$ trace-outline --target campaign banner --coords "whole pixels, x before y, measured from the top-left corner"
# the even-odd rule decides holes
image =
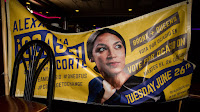
[[[191,85],[191,81],[194,65],[187,61],[188,49],[189,51],[191,36],[191,2],[184,1],[142,16],[113,25],[98,29],[77,33],[61,33],[49,30],[32,14],[16,0],[7,0],[8,36],[9,60],[9,75],[11,78],[15,57],[23,45],[29,41],[34,40],[41,40],[47,43],[53,50],[56,60],[56,73],[55,94],[54,99],[84,103],[116,105],[133,105],[150,102],[164,102],[183,98],[188,96],[188,91]],[[49,69],[49,65],[46,65],[39,76],[37,82],[34,93],[35,97],[45,97],[46,95]],[[25,71],[22,64],[20,66],[18,82],[16,92],[16,96],[23,96],[24,88]],[[27,51],[25,58],[25,62],[29,55]],[[41,57],[40,62],[44,59],[45,53]]]

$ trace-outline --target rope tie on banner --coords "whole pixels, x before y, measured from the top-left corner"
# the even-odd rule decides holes
[[[189,4],[189,2],[190,1],[186,0],[186,3]]]
[[[3,71],[1,75],[6,76],[8,76],[8,74],[5,74]],[[9,76],[8,79],[10,82]]]

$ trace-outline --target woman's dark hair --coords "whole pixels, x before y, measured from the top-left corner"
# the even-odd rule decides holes
[[[104,28],[104,29],[99,30],[93,33],[89,38],[87,42],[87,50],[88,58],[91,59],[92,57],[92,52],[94,45],[95,40],[96,42],[97,37],[105,33],[109,33],[114,35],[118,37],[122,42],[123,45],[125,49],[125,56],[126,54],[126,45],[124,40],[122,36],[117,32],[113,30],[108,28]]]

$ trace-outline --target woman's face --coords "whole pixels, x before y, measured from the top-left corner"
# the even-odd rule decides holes
[[[95,41],[92,53],[92,58],[96,63],[97,67],[100,72],[101,73],[105,74],[109,76],[113,76],[123,71],[125,64],[125,49],[123,45],[121,40],[116,36],[112,34],[108,33],[104,33],[97,37],[96,41]]]

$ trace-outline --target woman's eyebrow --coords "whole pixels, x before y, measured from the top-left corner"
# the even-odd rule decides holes
[[[101,43],[100,43],[96,45],[96,47],[101,46],[107,47],[106,46],[108,45]],[[119,43],[123,44],[122,43],[121,41],[118,41],[113,44],[114,45],[115,45]]]
[[[107,46],[105,44],[99,43],[99,45],[98,43],[96,47],[99,46]]]
[[[115,45],[119,43],[123,44],[122,43],[121,41],[118,41],[113,44]]]

